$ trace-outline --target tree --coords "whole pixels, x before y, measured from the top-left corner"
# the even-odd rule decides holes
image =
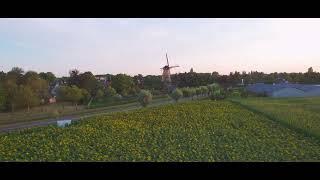
[[[206,86],[200,86],[202,96],[203,95],[207,95],[208,93],[208,87]]]
[[[313,73],[313,68],[311,67],[308,68],[308,73]]]
[[[56,76],[51,72],[45,72],[47,73],[42,72],[40,73],[39,74],[40,78],[41,78],[47,81],[49,85],[50,84],[56,79]]]
[[[14,112],[16,103],[15,100],[16,100],[15,97],[18,87],[14,80],[11,80],[7,79],[4,84],[4,88],[7,93],[6,94],[6,99],[7,105],[6,103],[7,109],[9,109],[13,112]]]
[[[211,94],[215,91],[220,89],[220,88],[219,84],[215,83],[207,85],[208,90],[209,94]]]
[[[69,71],[69,76],[67,84],[71,86],[72,85],[80,86],[79,85],[79,71],[77,69],[73,69]]]
[[[139,74],[133,77],[135,85],[140,89],[143,89],[144,87],[144,79],[142,74]]]
[[[196,87],[196,92],[197,96],[200,96],[202,93],[202,91],[200,87],[198,87],[197,89]]]
[[[21,68],[17,67],[13,67],[10,72],[13,72],[19,74],[23,74],[24,72],[25,71]]]
[[[196,90],[193,86],[192,88],[189,88],[190,94],[190,96],[192,97],[192,101],[193,99],[196,94]]]
[[[67,86],[60,86],[58,90],[57,91],[57,100],[61,102],[66,101],[68,101],[67,92],[69,87]]]
[[[0,111],[4,110],[5,109],[6,97],[5,89],[3,87],[1,83],[0,84]]]
[[[14,94],[13,101],[14,104],[18,107],[23,107],[23,108],[27,107],[28,112],[30,111],[30,107],[32,107],[39,104],[40,101],[38,97],[35,95],[30,86],[28,86],[20,85],[16,90]]]
[[[152,94],[147,90],[141,90],[138,95],[138,100],[143,107],[146,107],[152,100]]]
[[[29,86],[34,93],[39,99],[44,100],[49,98],[49,86],[47,81],[41,78],[40,77],[36,72],[32,71],[28,71],[25,75],[22,76],[21,84],[25,86]]]
[[[226,98],[226,94],[222,87],[217,86],[217,84],[214,85],[213,83],[212,86],[214,86],[214,87],[211,92],[209,97],[210,97],[211,100],[220,100]]]
[[[75,84],[76,85],[80,88],[86,89],[90,94],[92,97],[96,95],[96,94],[99,89],[96,88],[97,86],[98,81],[97,80],[91,72],[85,72],[81,74],[79,74],[78,79],[78,84],[79,85]]]
[[[77,86],[73,85],[71,87],[69,86],[61,86],[58,91],[58,97],[57,95],[58,101],[63,101],[72,102],[74,106],[75,105],[77,111],[77,106],[80,101],[84,99],[85,94],[83,90],[78,88]]]
[[[21,79],[24,72],[23,69],[22,69],[18,67],[13,67],[11,71],[8,72],[6,76],[5,81],[11,81],[18,85],[20,84]]]
[[[104,94],[102,90],[98,90],[95,97],[97,100],[101,100],[101,98],[102,98]]]
[[[112,86],[117,92],[118,93],[122,95],[122,96],[126,96],[134,86],[134,83],[133,78],[125,74],[117,74],[117,75],[113,77],[112,82]]]
[[[148,75],[144,77],[143,78],[143,85],[144,89],[149,89],[149,90],[153,89],[157,90],[161,90],[162,84],[161,80],[161,76]]]
[[[4,82],[6,77],[6,72],[5,74],[2,70],[0,73],[0,83],[3,83]]]
[[[109,87],[106,88],[106,96],[111,97],[115,96],[117,93],[115,89],[109,86]]]
[[[80,102],[83,97],[83,95],[82,90],[77,87],[78,86],[73,85],[67,89],[67,99],[73,103],[75,106],[77,111],[77,106],[79,102]]]
[[[170,95],[171,99],[172,97],[177,103],[178,101],[183,95],[182,91],[180,89],[176,88]]]
[[[83,104],[89,101],[91,96],[87,90],[85,89],[81,89],[82,96],[81,103]]]
[[[191,92],[189,87],[183,87],[185,88],[181,88],[182,94],[183,92],[183,97],[191,97],[191,93],[193,92]]]

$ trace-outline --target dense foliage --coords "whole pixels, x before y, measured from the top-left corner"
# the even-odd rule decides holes
[[[117,92],[123,96],[130,95],[128,94],[133,94],[137,93],[135,91],[133,78],[125,74],[118,74],[113,77],[112,78],[112,86]]]
[[[140,104],[144,107],[146,107],[152,100],[152,95],[149,91],[145,90],[141,90],[138,95],[138,100]]]
[[[42,72],[38,73],[33,71],[24,72],[24,70],[15,66],[12,70],[6,73],[0,71],[0,80],[3,90],[0,89],[0,110],[11,111],[21,108],[28,108],[23,104],[15,102],[16,92],[20,85],[27,86],[31,88],[33,94],[35,94],[33,101],[40,101],[42,105],[49,103],[49,99],[55,96],[51,91],[55,86],[57,81],[64,82],[59,85],[76,86],[81,89],[85,89],[89,94],[88,99],[88,106],[93,101],[97,99],[101,99],[101,90],[104,96],[114,96],[118,94],[125,97],[136,96],[140,89],[150,90],[153,95],[160,95],[165,93],[165,87],[161,80],[161,75],[150,75],[144,76],[139,74],[133,77],[125,74],[119,74],[113,75],[109,74],[103,75],[94,75],[90,72],[80,72],[76,69],[70,70],[69,77],[56,78],[54,74],[50,72]],[[273,73],[267,74],[255,71],[247,72],[232,72],[228,75],[221,75],[217,72],[207,73],[196,73],[193,69],[188,72],[173,74],[171,76],[173,87],[182,88],[185,97],[192,97],[202,95],[207,93],[213,95],[213,86],[206,86],[209,84],[213,85],[218,83],[224,89],[237,86],[243,81],[244,84],[247,84],[259,82],[272,83],[286,80],[293,83],[320,83],[320,73],[314,71],[311,66],[305,73]],[[248,97],[248,92],[239,92],[242,97]],[[97,77],[107,77],[107,80],[98,80]],[[266,94],[256,94],[259,96],[266,96]],[[219,99],[224,96],[218,95]],[[219,95],[218,91],[214,94]]]
[[[84,99],[88,99],[88,97],[86,97],[90,94],[85,89],[81,89],[74,85],[70,86],[61,86],[59,89],[57,98],[59,99],[57,100],[64,102],[62,101],[72,102],[76,107],[77,108],[78,103],[82,101],[80,100],[84,101]]]
[[[177,103],[179,99],[183,96],[183,92],[179,89],[178,88],[174,90],[170,95],[171,99],[172,97]]]
[[[53,126],[25,130],[0,136],[0,161],[6,161],[320,161],[320,142],[311,137],[307,137],[297,132],[245,109],[237,105],[224,101],[217,102],[206,100],[164,106],[155,108],[147,108],[131,112],[115,113],[85,120],[66,128],[60,128]]]

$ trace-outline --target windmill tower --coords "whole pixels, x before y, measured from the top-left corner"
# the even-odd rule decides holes
[[[170,66],[169,63],[168,57],[166,52],[166,55],[167,65],[165,65],[165,66],[161,68],[163,72],[162,75],[162,81],[167,88],[170,88],[171,86],[171,78],[170,69],[177,67],[180,67],[176,65],[177,66]]]

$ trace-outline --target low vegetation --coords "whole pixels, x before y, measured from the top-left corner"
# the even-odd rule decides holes
[[[179,89],[178,88],[174,90],[170,95],[170,97],[176,101],[177,103],[179,99],[183,96],[183,92]]]
[[[295,129],[305,133],[306,134],[320,138],[320,108],[319,103],[320,105],[320,97],[304,98],[280,98],[276,99],[270,98],[263,98],[259,98],[233,99],[233,101],[239,103],[247,108],[257,112],[265,115],[272,119],[281,123],[287,126]]]
[[[152,100],[152,95],[149,91],[145,90],[140,90],[139,94],[138,95],[138,100],[140,104],[144,107],[146,107]]]
[[[91,118],[65,128],[60,128],[53,126],[29,129],[0,136],[0,161],[6,161],[320,161],[320,142],[316,139],[302,134],[268,119],[264,116],[252,112],[240,106],[227,101],[220,101],[200,100],[157,107],[151,107],[129,112],[124,112]]]

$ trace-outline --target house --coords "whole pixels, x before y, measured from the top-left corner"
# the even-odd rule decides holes
[[[252,92],[258,94],[264,94],[271,97],[309,97],[320,96],[320,87],[319,85],[301,84],[296,84],[290,83],[286,81],[287,82],[269,84],[259,83],[249,85],[245,88],[250,92]]]
[[[49,100],[49,104],[56,103],[56,97],[54,96],[55,97],[51,97]]]
[[[95,78],[104,85],[105,88],[108,88],[111,84],[111,77],[108,73],[107,75],[95,75]]]
[[[56,103],[56,98],[58,91],[58,90],[61,85],[65,85],[66,84],[66,80],[62,78],[60,79],[58,79],[54,81],[54,82],[50,84],[49,89],[51,97],[49,98],[49,102],[50,104],[55,103]]]

